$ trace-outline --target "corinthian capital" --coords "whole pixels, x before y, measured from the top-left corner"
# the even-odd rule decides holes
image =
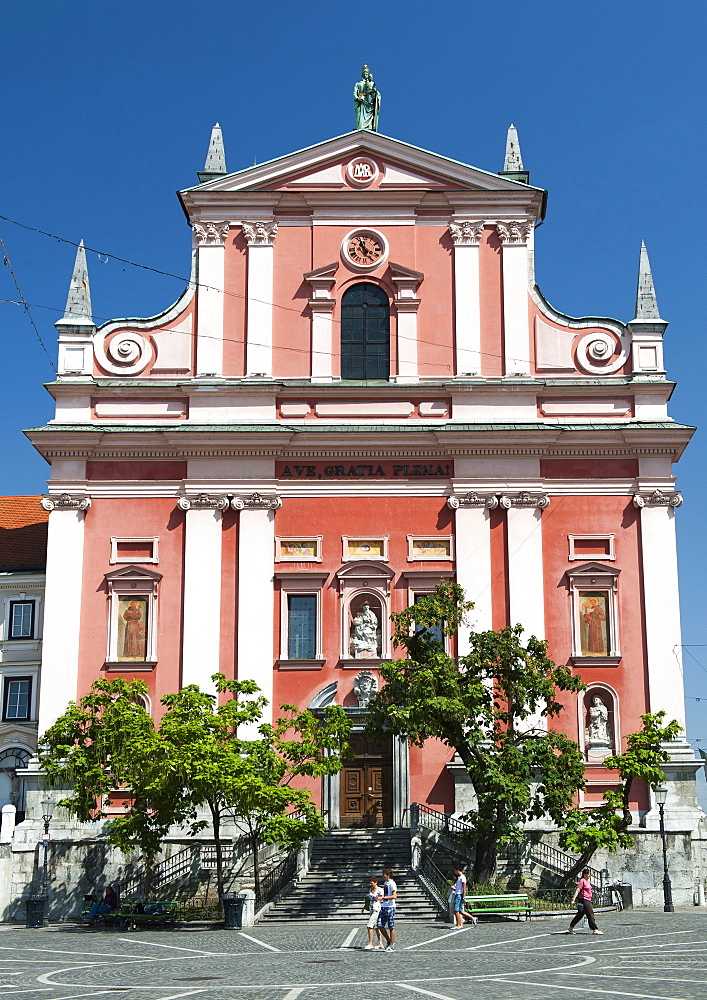
[[[526,222],[511,221],[509,222],[497,222],[496,227],[498,235],[503,245],[521,245],[526,244],[533,229],[532,223]]]
[[[228,221],[222,222],[215,222],[193,223],[193,231],[196,242],[200,246],[220,246],[224,244],[230,225]]]
[[[250,223],[243,221],[241,223],[244,235],[249,246],[272,246],[278,230],[278,224],[273,220],[268,221],[258,221]]]
[[[85,511],[89,509],[91,505],[91,498],[86,496],[78,497],[73,497],[67,493],[63,493],[58,496],[49,496],[40,498],[40,505],[45,511],[62,510],[80,510]]]
[[[455,246],[478,246],[483,230],[485,224],[483,220],[476,221],[468,220],[461,221],[449,221],[449,229],[453,242]]]
[[[651,507],[680,507],[683,503],[683,498],[681,494],[675,491],[666,493],[657,488],[653,493],[638,493],[633,496],[633,504],[636,508]]]
[[[231,505],[234,510],[255,509],[270,509],[274,510],[279,509],[282,505],[282,500],[277,494],[265,495],[256,492],[248,496],[236,497],[231,498]]]
[[[495,509],[498,505],[498,497],[494,494],[480,494],[473,491],[463,496],[450,496],[447,501],[447,506],[453,510],[469,507],[484,507],[488,509]]]
[[[180,509],[186,511],[193,509],[194,510],[212,509],[217,510],[226,510],[229,506],[229,500],[227,496],[210,496],[207,494],[203,493],[195,496],[180,496],[177,502]]]
[[[548,495],[544,494],[534,494],[527,491],[522,491],[516,494],[510,494],[502,495],[499,499],[500,506],[505,509],[516,508],[537,508],[544,509],[550,506],[550,499]]]

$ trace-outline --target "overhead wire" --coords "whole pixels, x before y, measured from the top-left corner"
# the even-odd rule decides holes
[[[42,338],[30,311],[30,307],[24,296],[17,277],[11,262],[4,240],[0,237],[0,245],[3,255],[3,264],[8,268],[19,297],[20,301],[15,303],[22,306],[30,324],[35,332],[36,337],[42,348],[46,356],[52,371],[57,375],[57,369]]]

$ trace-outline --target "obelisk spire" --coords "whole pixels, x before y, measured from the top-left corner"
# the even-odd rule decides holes
[[[649,321],[662,321],[658,308],[651,268],[645,242],[642,240],[640,252],[636,301],[635,319]]]
[[[78,246],[63,318],[58,322],[73,326],[93,326],[92,310],[85,249],[83,239]]]
[[[224,145],[222,131],[220,124],[216,122],[212,129],[209,146],[203,171],[198,172],[199,181],[202,183],[227,174]]]
[[[503,170],[499,171],[499,175],[528,184],[529,182],[529,172],[524,169],[520,148],[517,130],[513,123],[508,128]]]

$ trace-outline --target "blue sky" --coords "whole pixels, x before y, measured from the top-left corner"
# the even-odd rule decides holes
[[[380,132],[491,171],[501,169],[507,125],[515,122],[532,184],[549,189],[548,218],[537,234],[537,280],[552,305],[569,314],[632,318],[640,240],[648,245],[661,314],[670,321],[665,343],[668,374],[678,382],[670,412],[681,423],[706,423],[699,345],[704,336],[703,287],[707,261],[703,172],[706,157],[704,48],[707,6],[689,3],[515,0],[483,4],[466,0],[379,0],[374,4],[274,0],[197,5],[178,0],[29,1],[5,7],[0,26],[4,97],[0,215],[177,276],[188,274],[190,237],[174,191],[195,183],[215,120],[223,125],[229,170],[242,168],[349,131],[353,124],[351,92],[363,62],[369,62],[382,95]],[[50,399],[41,385],[53,377],[49,363],[22,308],[0,300],[5,389],[0,400],[4,453],[0,494],[42,492],[46,468],[20,432],[51,417]],[[705,615],[703,504],[705,444],[699,431],[679,467],[679,485],[687,500],[678,513],[689,734],[707,749],[707,627]],[[62,313],[75,250],[71,245],[24,230],[0,218],[0,232],[37,329],[55,358],[54,322]],[[174,301],[184,281],[88,254],[95,317],[151,315]],[[18,299],[8,268],[0,268],[0,299]]]

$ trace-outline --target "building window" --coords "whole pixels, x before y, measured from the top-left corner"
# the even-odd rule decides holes
[[[6,677],[4,682],[3,701],[3,721],[29,721],[31,713],[32,677]]]
[[[321,669],[324,663],[322,651],[321,590],[328,577],[326,573],[284,572],[275,574],[280,583],[281,599],[280,633],[280,658],[278,662],[281,669]]]
[[[445,645],[444,620],[440,619],[436,625],[426,628],[418,627],[416,630],[417,633],[422,632],[427,632],[429,637],[439,642],[444,647]],[[416,593],[414,597],[414,603],[417,604],[421,599],[431,595],[422,593]]]
[[[387,294],[376,285],[366,282],[360,282],[351,287],[342,295],[341,312],[341,379],[388,379],[390,371],[390,308]]]
[[[614,568],[597,563],[587,563],[568,571],[572,612],[573,648],[573,661],[589,664],[612,666],[617,665],[620,659],[617,606],[617,592],[619,571]]]
[[[35,606],[35,601],[11,601],[9,613],[9,638],[15,640],[30,639],[34,638]]]
[[[288,606],[288,658],[292,660],[299,659],[309,660],[315,658],[316,652],[317,598],[315,594],[289,594],[287,598]]]

